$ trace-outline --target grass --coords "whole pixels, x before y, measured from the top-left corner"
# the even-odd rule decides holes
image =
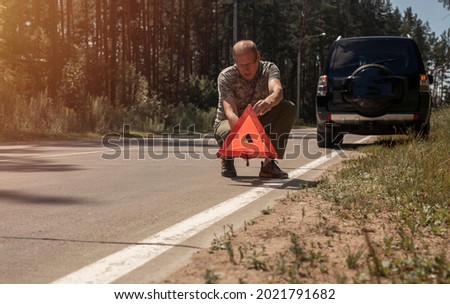
[[[205,283],[208,284],[216,284],[219,280],[219,275],[214,272],[214,270],[207,269],[204,274]]]
[[[435,111],[432,117],[431,133],[428,140],[419,140],[412,135],[402,136],[382,137],[376,144],[364,149],[365,156],[348,162],[346,168],[338,172],[336,176],[324,180],[318,187],[322,196],[335,204],[342,220],[352,220],[362,227],[377,227],[384,226],[384,238],[380,240],[374,237],[370,231],[365,231],[366,245],[366,266],[372,276],[397,283],[450,283],[450,264],[447,256],[450,220],[450,130],[450,108]],[[355,268],[357,264],[353,260],[361,260],[361,252],[349,251],[348,262],[350,268]]]
[[[243,231],[249,238],[243,236],[240,242],[235,242],[238,235],[234,233],[232,226],[224,227],[224,235],[212,241],[210,253],[221,255],[229,268],[235,269],[240,282],[249,282],[251,275],[241,275],[245,273],[253,272],[266,283],[418,283],[450,283],[449,240],[450,212],[450,109],[442,109],[433,113],[430,137],[426,140],[414,138],[415,135],[382,137],[375,144],[361,148],[361,157],[347,161],[343,169],[326,177],[311,191],[299,191],[288,193],[283,205],[298,205],[295,224],[288,214],[280,212],[274,207],[263,209],[260,221],[245,222]],[[277,226],[261,230],[255,226],[266,217],[282,217]],[[305,197],[318,195],[327,201],[313,201],[313,210],[306,211]],[[205,282],[220,281],[226,277],[218,279],[210,274],[205,278]],[[273,244],[284,244],[274,250]]]
[[[98,138],[105,134],[113,132],[121,132],[124,125],[129,125],[134,133],[141,134],[172,132],[190,133],[211,131],[215,116],[214,107],[207,111],[198,109],[192,104],[185,105],[181,103],[176,107],[167,107],[164,112],[158,108],[159,101],[154,98],[150,98],[144,102],[130,109],[119,107],[113,108],[106,97],[92,97],[88,96],[84,103],[83,109],[75,110],[64,106],[60,100],[55,101],[49,98],[47,92],[42,92],[33,98],[26,99],[12,90],[0,105],[0,142],[11,141],[44,140],[63,139]]]

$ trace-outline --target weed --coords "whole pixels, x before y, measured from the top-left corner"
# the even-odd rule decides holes
[[[254,219],[253,219],[249,221],[244,221],[244,231],[247,232],[248,227],[251,226],[252,226],[256,224],[256,220]]]
[[[229,241],[225,243],[225,245],[229,258],[230,262],[234,264],[235,265],[237,264],[235,260],[233,246],[232,248],[232,243]]]
[[[234,231],[234,227],[231,223],[231,225],[227,225],[228,229],[227,231],[224,227],[224,232],[226,237],[230,240],[235,237]]]
[[[290,251],[294,254],[295,258],[296,261],[300,262],[299,264],[305,260],[305,254],[304,250],[300,247],[297,236],[295,234],[291,234],[291,242],[292,244],[290,248]]]
[[[222,237],[218,237],[215,233],[210,247],[210,251],[225,250],[227,249],[227,243],[235,237],[234,231],[233,229],[233,225],[228,225],[223,227],[224,232]]]
[[[250,243],[241,244],[237,247],[233,245],[234,234],[232,225],[225,227],[223,236],[213,241],[214,247],[227,251],[229,262],[235,265],[240,264],[248,269],[268,272],[269,281],[296,283],[326,281],[334,281],[338,283],[450,283],[450,265],[448,255],[448,241],[450,221],[449,207],[450,190],[450,127],[450,108],[441,117],[446,123],[433,121],[432,130],[429,140],[418,140],[409,136],[396,136],[385,138],[378,143],[364,147],[366,156],[346,162],[346,168],[331,176],[326,177],[317,187],[320,197],[330,200],[331,204],[318,204],[314,222],[308,222],[297,231],[289,230],[290,221],[281,215],[278,224],[289,237],[285,240],[290,242],[285,250],[275,254],[273,259],[267,255],[265,245]],[[357,247],[349,245],[341,257],[345,264],[340,266],[341,260],[333,261],[327,254],[334,245],[338,250],[340,243],[348,241],[348,234],[355,231],[355,238],[365,238],[365,243]],[[302,197],[299,191],[289,193],[283,204],[301,203]],[[257,233],[263,239],[281,235],[278,228]],[[298,205],[302,222],[306,217],[307,208]],[[274,213],[274,208],[268,207],[262,211],[263,216]],[[244,222],[245,230],[255,222]],[[345,235],[341,230],[342,224],[345,220]]]
[[[262,214],[265,215],[269,215],[275,211],[275,209],[270,207],[265,208],[267,209],[262,210]]]
[[[204,277],[206,285],[207,284],[216,284],[219,280],[219,275],[214,272],[214,270],[207,269],[205,272]]]
[[[215,251],[222,250],[226,249],[226,247],[225,243],[222,238],[217,237],[216,233],[215,235],[214,233],[214,237],[211,243],[210,250],[211,251]]]
[[[248,259],[248,268],[251,269],[264,271],[268,271],[269,267],[266,262],[263,258],[267,256],[264,245],[263,245],[259,248],[260,250],[255,249],[251,254],[251,255],[247,257]]]
[[[364,250],[362,249],[358,249],[353,251],[350,247],[348,247],[347,252],[346,263],[348,268],[351,269],[355,270],[359,268],[359,262],[362,256],[363,256]]]
[[[246,255],[247,251],[247,247],[244,245],[245,246],[241,245],[238,248],[238,249],[240,256],[240,261],[242,261]]]
[[[286,253],[280,253],[278,258],[277,261],[277,268],[279,273],[281,274],[285,274],[287,272],[286,263]]]
[[[335,234],[340,233],[340,231],[338,225],[334,223],[331,223],[330,218],[326,216],[320,215],[320,220],[318,224],[317,223],[316,228],[320,231],[326,236],[332,236]]]
[[[372,265],[369,260],[368,262],[368,266],[371,273],[377,277],[384,277],[387,275],[381,259],[377,252],[368,232],[364,232],[366,233],[364,234],[368,250],[369,250],[369,256],[373,263]]]
[[[336,279],[336,283],[339,284],[344,284],[348,283],[348,277],[344,274],[338,273],[335,275]]]
[[[318,186],[318,193],[336,206],[336,214],[343,220],[354,220],[361,225],[370,224],[380,225],[386,233],[379,245],[365,232],[367,256],[367,264],[371,273],[378,281],[382,278],[395,282],[430,283],[448,280],[449,264],[439,254],[435,244],[448,243],[450,220],[450,153],[450,128],[450,108],[435,111],[432,117],[430,138],[426,140],[416,138],[413,134],[383,137],[377,143],[363,148],[366,156],[346,162],[346,167],[335,175],[324,178]],[[362,248],[356,251],[347,253],[347,265],[350,269],[357,266]],[[329,235],[335,233],[326,218],[322,218],[317,227]],[[361,282],[367,279],[361,274],[353,278],[354,282]]]
[[[181,102],[177,107],[161,108],[163,103],[158,96],[149,97],[145,95],[130,109],[123,107],[113,107],[107,96],[86,96],[76,101],[78,105],[69,107],[60,100],[55,101],[49,97],[47,91],[39,92],[33,97],[25,97],[15,89],[10,89],[11,101],[5,106],[0,108],[0,140],[29,140],[39,138],[59,138],[70,137],[74,134],[85,134],[91,132],[96,134],[121,130],[123,125],[131,124],[134,129],[146,133],[153,132],[160,133],[173,128],[167,124],[172,122],[187,129],[195,121],[195,129],[201,131],[210,131],[217,111],[213,107],[209,110],[201,110],[191,104],[185,105]]]

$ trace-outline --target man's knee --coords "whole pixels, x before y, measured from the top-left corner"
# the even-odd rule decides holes
[[[225,121],[221,121],[216,127],[215,125],[214,134],[215,138],[219,145],[222,145],[225,140],[229,134],[229,133],[231,130],[231,129],[227,120],[223,120]]]
[[[287,126],[285,125],[290,125],[292,126],[295,121],[296,117],[296,106],[292,102],[287,100],[283,100],[276,106],[272,109],[273,113],[272,114],[272,118],[276,119],[276,124],[280,123],[282,125]],[[272,123],[275,121],[271,121]]]
[[[280,111],[285,115],[290,118],[295,119],[296,115],[296,105],[290,101],[286,100],[284,100],[280,102],[278,106],[280,106]]]

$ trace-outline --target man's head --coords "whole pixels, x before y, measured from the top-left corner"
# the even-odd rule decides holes
[[[260,59],[260,54],[255,43],[250,40],[243,40],[236,43],[233,48],[233,54],[236,65],[242,77],[249,81],[255,77]]]

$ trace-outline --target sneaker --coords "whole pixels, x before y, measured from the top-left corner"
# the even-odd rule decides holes
[[[232,178],[237,176],[237,173],[234,164],[234,159],[222,159],[221,166],[221,175],[224,177]]]
[[[266,166],[264,166],[264,162],[261,162],[261,169],[259,175],[261,177],[267,178],[288,179],[289,177],[288,173],[287,173],[283,171],[277,166],[277,162],[275,160],[271,160]]]

